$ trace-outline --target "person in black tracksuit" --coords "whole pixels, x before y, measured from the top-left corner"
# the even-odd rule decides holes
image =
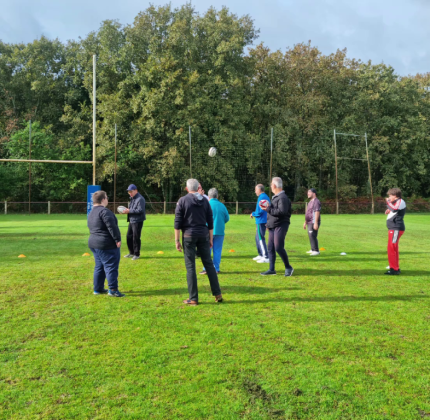
[[[128,209],[123,213],[127,214],[127,220],[129,224],[127,235],[127,243],[129,254],[125,255],[126,258],[131,258],[134,260],[140,259],[141,239],[141,234],[143,226],[143,222],[146,220],[145,201],[144,197],[137,191],[136,185],[132,184],[128,187],[128,191],[131,200]]]
[[[188,194],[180,198],[176,207],[174,224],[176,249],[181,252],[183,249],[187,275],[187,279],[189,298],[182,302],[192,306],[198,305],[198,294],[196,268],[196,248],[198,251],[207,273],[212,293],[215,298],[216,302],[222,302],[223,300],[217,274],[211,256],[211,249],[213,246],[213,233],[214,223],[212,210],[208,200],[205,199],[203,195],[198,192],[199,182],[194,179],[187,180],[187,188]],[[182,233],[182,246],[180,238]]]
[[[272,181],[271,187],[274,194],[271,203],[260,203],[260,207],[268,213],[267,226],[269,233],[268,250],[270,265],[270,267],[268,271],[261,273],[263,275],[275,275],[276,273],[275,269],[276,253],[281,257],[285,267],[285,276],[291,276],[294,270],[292,266],[290,265],[287,253],[285,249],[285,238],[290,224],[291,212],[291,201],[282,189],[282,179],[276,176]]]

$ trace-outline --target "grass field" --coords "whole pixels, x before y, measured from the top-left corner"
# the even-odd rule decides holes
[[[227,228],[220,277],[225,303],[215,304],[206,277],[199,276],[200,306],[186,308],[181,302],[187,295],[183,256],[174,249],[173,216],[150,216],[144,225],[142,260],[121,260],[119,284],[126,297],[121,299],[92,295],[93,257],[84,257],[88,235],[85,216],[66,215],[0,216],[1,277],[0,300],[0,419],[400,419],[418,419],[430,417],[430,239],[430,215],[406,215],[407,230],[400,243],[401,276],[385,277],[387,232],[384,215],[323,216],[319,245],[327,249],[318,257],[309,257],[307,233],[302,228],[303,216],[293,216],[286,247],[295,271],[291,279],[281,275],[266,278],[258,275],[267,264],[255,264],[254,223],[246,216],[232,216]],[[127,225],[122,215],[119,222],[124,239]],[[278,273],[284,273],[278,259]]]

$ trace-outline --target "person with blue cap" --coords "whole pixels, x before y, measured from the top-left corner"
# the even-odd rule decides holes
[[[139,193],[135,184],[130,184],[127,190],[131,200],[130,199],[129,207],[124,212],[127,216],[127,220],[129,223],[128,231],[126,236],[129,253],[123,257],[127,258],[132,258],[132,260],[136,260],[140,258],[141,240],[141,234],[143,226],[143,222],[146,220],[145,201],[144,197]]]

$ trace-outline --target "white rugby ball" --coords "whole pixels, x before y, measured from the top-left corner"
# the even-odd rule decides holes
[[[269,203],[269,201],[267,200],[261,200],[259,204],[261,208],[265,209],[266,208],[268,207]]]
[[[214,147],[212,147],[209,149],[209,153],[208,153],[210,157],[214,157],[216,155],[217,151],[218,150]]]
[[[121,214],[125,213],[124,212],[127,208],[123,206],[118,206],[117,208],[117,212]]]

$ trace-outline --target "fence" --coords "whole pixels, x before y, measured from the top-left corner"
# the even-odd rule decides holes
[[[31,202],[31,214],[86,214],[86,202]],[[340,214],[370,214],[372,209],[372,204],[369,200],[365,202],[339,202],[338,206]],[[146,210],[147,214],[174,214],[176,202],[150,202],[146,201]],[[11,202],[5,201],[0,203],[0,214],[28,214],[29,202]],[[248,215],[255,210],[256,202],[224,202],[230,214],[243,214]],[[407,202],[407,212],[430,212],[430,201],[428,202]],[[292,214],[304,214],[307,206],[307,202],[292,202]],[[336,214],[336,202],[322,202],[322,214]],[[375,213],[384,213],[386,209],[386,205],[384,201],[375,201]],[[127,206],[129,202],[116,202],[116,205],[123,205]],[[115,206],[111,202],[107,207],[113,211]]]

